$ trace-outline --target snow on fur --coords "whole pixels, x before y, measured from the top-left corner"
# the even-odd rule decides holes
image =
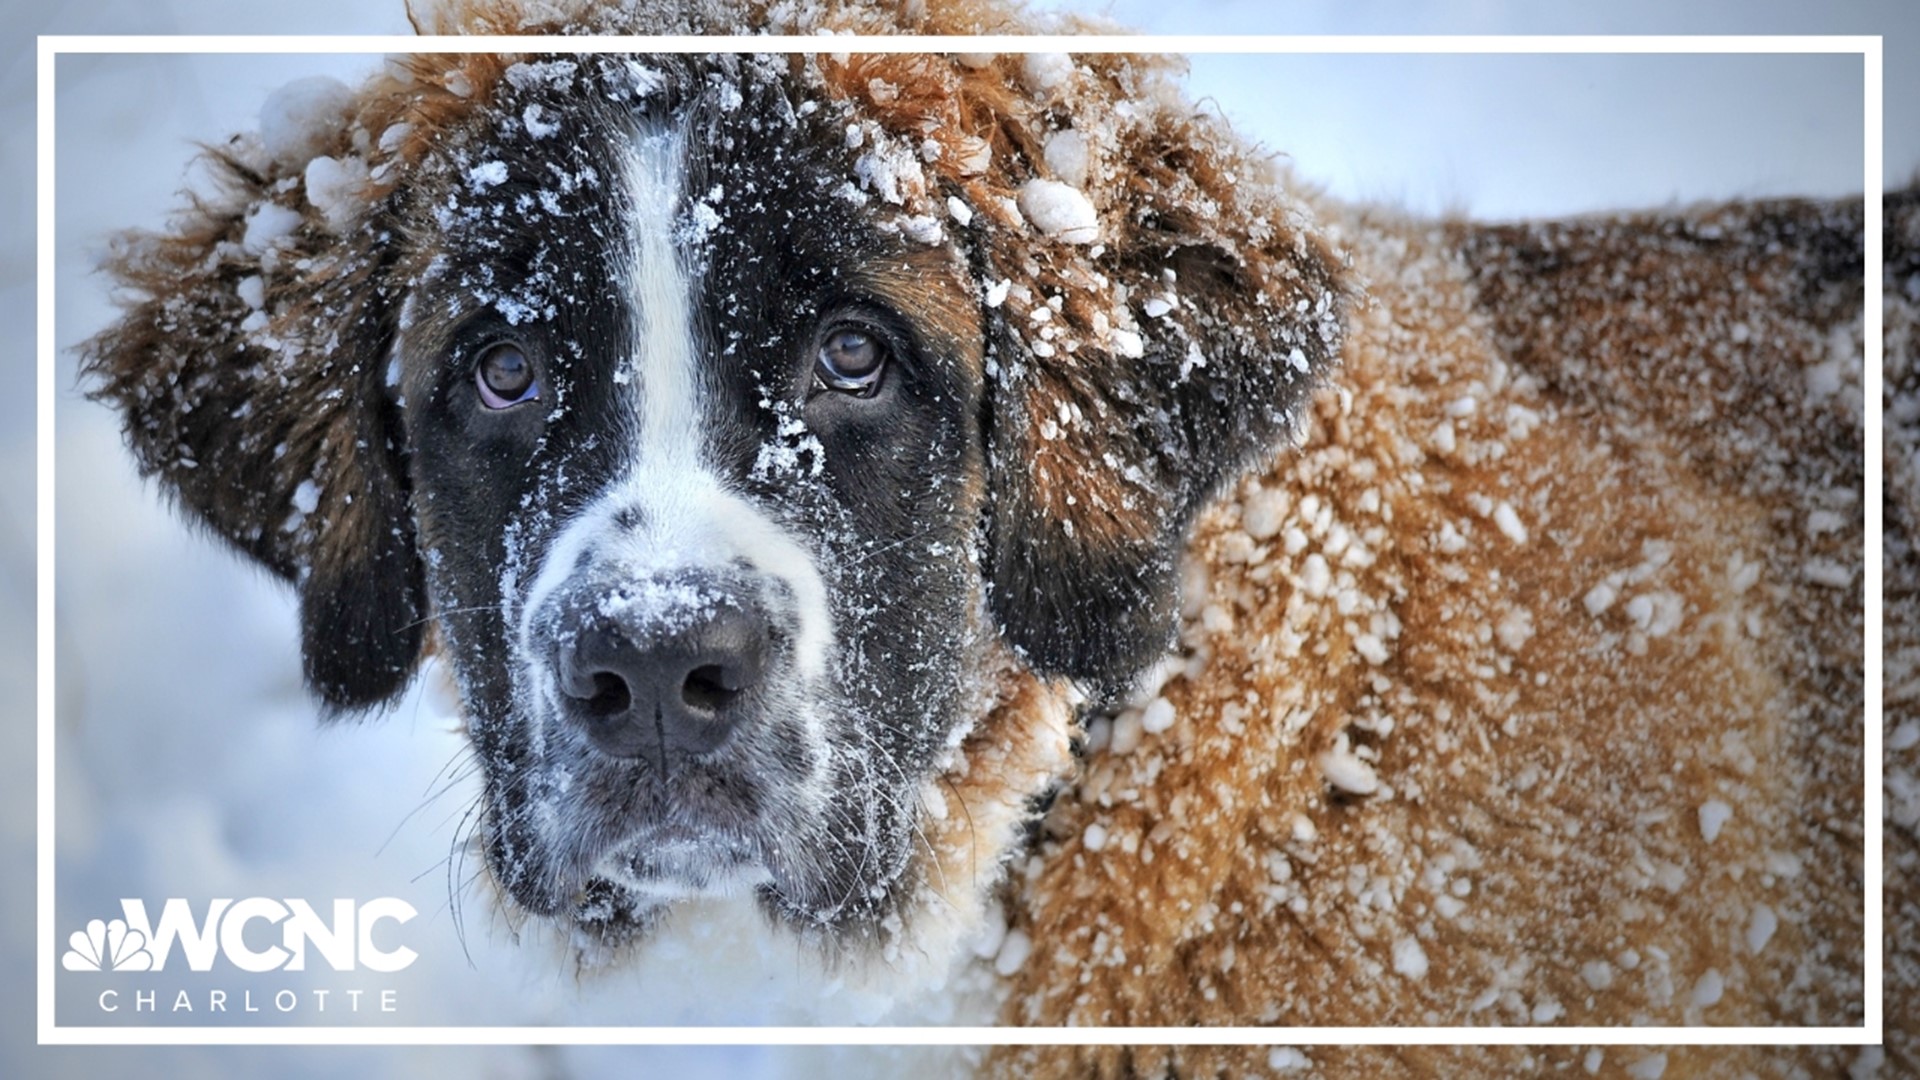
[[[922,801],[930,858],[974,889],[938,899],[940,949],[985,917],[1006,1021],[1032,1023],[1858,1023],[1858,978],[1858,739],[1860,298],[1844,286],[1859,210],[1790,205],[1508,230],[1428,223],[1320,203],[1184,99],[1174,60],[1134,56],[868,56],[822,54],[796,60],[793,76],[846,117],[846,197],[877,200],[918,243],[979,245],[993,266],[981,302],[1019,329],[989,376],[1025,393],[1027,429],[999,450],[1035,463],[1030,505],[1055,511],[1066,529],[1125,529],[1166,498],[1153,444],[1104,446],[1089,433],[1127,427],[1113,391],[1169,340],[1186,341],[1165,376],[1206,380],[1225,359],[1201,347],[1217,317],[1198,279],[1219,273],[1263,309],[1246,319],[1283,383],[1306,392],[1345,336],[1343,367],[1304,413],[1277,409],[1272,425],[1298,442],[1208,503],[1188,553],[1178,651],[1141,678],[1135,703],[1090,723],[1083,765],[1069,762],[1075,689],[1009,665],[982,677],[990,710]],[[145,313],[90,345],[93,374],[128,414],[141,462],[282,575],[301,580],[400,507],[368,483],[357,431],[317,424],[330,382],[301,379],[344,312],[395,299],[366,295],[384,215],[504,83],[573,78],[557,59],[438,54],[401,59],[356,92],[314,82],[274,96],[256,134],[223,152],[230,191],[118,254],[116,272],[151,298]],[[429,32],[984,32],[1082,28],[993,2],[644,5],[541,2],[417,5],[415,23]],[[234,494],[209,488],[242,433],[206,439],[160,409],[146,364],[190,380],[240,339],[248,362],[211,373],[222,416],[245,400],[278,410],[261,428],[289,450]],[[1007,1073],[1165,1068],[1172,1051],[1108,1048],[1003,1049],[987,1065]],[[1188,275],[1142,271],[1130,246],[1201,234],[1221,255]],[[1034,849],[1015,852],[1029,797],[1071,771]],[[164,333],[182,285],[211,278],[224,306]],[[1283,1056],[1220,1048],[1178,1058],[1192,1072],[1282,1065]],[[1890,368],[1888,437],[1910,463],[1911,398]],[[1578,338],[1604,311],[1669,311],[1678,325],[1610,324],[1611,337]],[[1900,706],[1914,666],[1889,654],[1889,703]],[[1912,768],[1888,775],[1891,814],[1909,805]],[[501,183],[488,161],[464,172],[476,199]],[[544,111],[515,115],[533,138],[558,137]],[[659,87],[639,61],[622,84],[639,97]],[[1509,1051],[1432,1051],[1513,1065]],[[1332,1048],[1310,1064],[1337,1073]],[[1912,321],[1897,303],[1889,334]]]

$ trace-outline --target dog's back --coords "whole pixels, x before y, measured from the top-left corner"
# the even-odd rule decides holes
[[[1204,517],[1189,557],[1185,666],[1150,704],[1097,733],[1084,780],[1052,813],[1039,871],[1018,884],[1017,925],[1045,943],[1019,976],[1008,1019],[1083,1024],[1853,1025],[1862,1022],[1861,207],[1792,202],[1539,226],[1425,225],[1350,213],[1340,229],[1371,298],[1354,313],[1343,368],[1322,395],[1304,443]],[[1008,1055],[1006,1061],[1112,1074],[1207,1074],[1265,1063],[1265,1051],[1136,1049]],[[1519,1050],[1402,1052],[1434,1069],[1520,1069]],[[1318,1063],[1373,1072],[1368,1056],[1313,1054]],[[1850,1052],[1810,1052],[1831,1067]]]

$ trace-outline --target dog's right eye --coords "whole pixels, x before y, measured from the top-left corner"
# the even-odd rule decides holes
[[[889,350],[875,333],[859,325],[839,324],[831,328],[821,343],[816,359],[815,374],[816,386],[858,397],[871,397],[876,392],[889,356]]]
[[[482,403],[490,409],[499,410],[539,398],[539,387],[532,363],[519,346],[503,342],[490,346],[482,352],[475,365],[475,384]]]

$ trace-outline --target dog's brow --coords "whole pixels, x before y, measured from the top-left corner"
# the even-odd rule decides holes
[[[894,310],[909,314],[918,330],[940,347],[934,351],[965,364],[964,377],[979,378],[984,355],[979,299],[956,271],[950,255],[944,249],[920,248],[863,266],[856,274],[857,285]]]

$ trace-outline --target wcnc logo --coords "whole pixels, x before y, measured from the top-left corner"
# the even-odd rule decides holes
[[[333,900],[331,920],[325,919],[305,900],[258,898],[210,900],[203,915],[196,915],[187,899],[166,900],[157,923],[151,921],[144,900],[121,899],[122,917],[109,920],[94,919],[70,936],[61,966],[75,972],[155,972],[163,970],[177,945],[191,971],[210,971],[219,956],[243,972],[304,971],[311,952],[336,971],[398,972],[418,958],[410,948],[383,949],[374,944],[374,927],[385,920],[404,924],[418,913],[407,901],[388,897],[360,903],[344,899]],[[246,926],[258,922],[280,927],[279,943],[259,950],[246,941]]]

